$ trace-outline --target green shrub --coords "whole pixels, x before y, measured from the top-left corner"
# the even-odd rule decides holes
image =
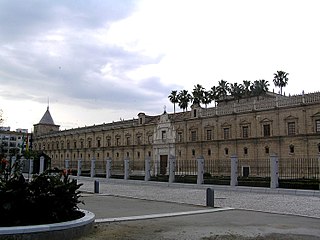
[[[75,179],[71,180],[67,171],[52,172],[47,171],[39,175],[34,175],[32,180],[28,182],[24,179],[23,175],[17,173],[13,174],[9,174],[12,169],[6,165],[6,168],[0,168],[0,226],[14,226],[44,224],[67,221],[79,218],[84,214],[78,210],[77,204],[79,204],[80,191],[79,190],[81,184],[77,184]]]

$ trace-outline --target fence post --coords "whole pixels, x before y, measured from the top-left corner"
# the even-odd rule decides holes
[[[80,159],[78,159],[77,171],[77,175],[78,177],[81,176],[82,164],[82,160]]]
[[[230,185],[233,186],[238,186],[238,179],[237,181],[238,175],[238,159],[236,155],[232,155],[231,158],[231,178]]]
[[[24,156],[21,156],[20,160],[19,161],[19,165],[22,171],[26,170],[25,169],[25,160]]]
[[[106,161],[106,178],[109,179],[111,178],[111,165],[112,161],[111,158],[108,158]]]
[[[169,157],[169,183],[173,183],[175,180],[175,156],[171,155]]]
[[[124,180],[128,180],[129,178],[129,159],[125,159],[124,162]]]
[[[278,170],[279,168],[279,162],[278,158],[276,154],[271,154],[270,157],[270,173],[271,177],[270,188],[278,188],[279,186],[279,174]]]
[[[92,158],[91,163],[91,167],[90,176],[92,179],[95,175],[95,158]]]
[[[203,178],[204,172],[204,161],[205,161],[203,156],[201,156],[197,158],[197,184],[203,184],[204,180]]]
[[[320,153],[318,156],[318,166],[319,172],[318,176],[319,186],[319,190],[320,188]]]
[[[12,156],[11,161],[11,173],[12,175],[15,171],[16,156]]]
[[[32,156],[29,160],[29,173],[30,175],[33,174],[34,159]]]
[[[150,161],[151,161],[150,157],[147,157],[145,160],[145,176],[144,180],[147,181],[151,180],[150,179]]]
[[[44,156],[41,156],[40,159],[40,165],[39,174],[42,174],[44,171]]]
[[[65,169],[69,169],[69,160],[67,158],[65,161]]]

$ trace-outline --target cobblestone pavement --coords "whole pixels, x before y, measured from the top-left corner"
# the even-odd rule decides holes
[[[215,207],[228,207],[232,208],[259,211],[273,213],[278,213],[296,215],[320,218],[320,191],[292,190],[287,190],[283,189],[273,190],[261,188],[237,187],[205,185],[168,183],[153,182],[149,182],[133,180],[104,179],[100,178],[88,178],[82,177],[78,179],[78,183],[82,183],[80,190],[84,192],[94,192],[94,180],[98,181],[99,185],[99,193],[112,196],[117,196],[160,201],[182,203],[205,206],[206,204],[206,188],[211,187],[214,191]]]

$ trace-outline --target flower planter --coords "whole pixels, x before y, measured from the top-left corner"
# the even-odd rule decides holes
[[[30,240],[51,239],[49,240],[73,239],[80,236],[85,234],[90,231],[93,226],[95,218],[94,214],[88,211],[84,210],[79,210],[85,214],[83,217],[75,220],[65,222],[49,224],[37,225],[26,226],[4,227],[0,227],[0,240],[9,240],[13,239],[18,240]]]

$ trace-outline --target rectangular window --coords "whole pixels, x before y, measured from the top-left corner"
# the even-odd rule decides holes
[[[249,130],[248,126],[243,126],[242,129],[242,137],[244,138],[248,138],[249,134]]]
[[[74,149],[76,149],[77,142],[74,142]]]
[[[316,120],[316,132],[320,132],[320,120]]]
[[[127,137],[126,140],[126,145],[130,145],[130,141],[131,143],[130,138],[131,137]]]
[[[163,140],[167,138],[166,133],[166,131],[162,131],[162,138]]]
[[[107,146],[111,146],[111,139],[109,138],[107,138]]]
[[[267,124],[263,125],[263,136],[266,137],[270,136],[270,124]]]
[[[230,129],[228,128],[223,128],[223,135],[224,139],[229,139],[230,137]]]
[[[99,138],[97,141],[97,147],[101,147],[101,142]]]
[[[178,140],[177,138],[178,142],[182,142],[183,140],[182,136],[182,132],[178,132]]]
[[[206,139],[207,140],[212,140],[212,130],[207,130]]]
[[[196,133],[198,132],[194,131],[191,131],[191,141],[196,141],[197,139],[197,134]]]
[[[120,144],[120,138],[116,138],[116,146],[119,146]]]
[[[288,125],[288,135],[295,135],[295,122],[289,122]]]
[[[137,136],[137,144],[140,145],[141,145],[142,141],[141,143],[141,136]]]

